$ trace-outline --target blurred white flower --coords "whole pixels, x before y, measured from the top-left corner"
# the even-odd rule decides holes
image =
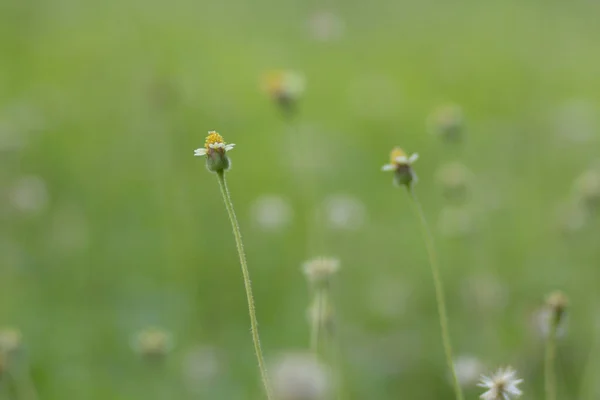
[[[297,184],[303,185],[313,180],[316,175],[321,175],[326,171],[330,170],[337,164],[338,158],[338,153],[334,150],[339,149],[339,145],[332,138],[333,136],[331,132],[316,124],[310,123],[297,124],[294,128],[288,128],[284,140],[280,141],[280,146],[279,153],[282,157],[281,162],[291,168],[292,172],[301,181]],[[291,153],[289,149],[294,149]]]
[[[278,195],[273,194],[271,195],[263,195],[257,198],[253,203],[251,207],[251,214],[253,219],[259,227],[265,230],[272,231],[280,230],[289,225],[293,217],[293,211],[288,201]]]
[[[366,299],[371,312],[383,318],[387,318],[391,320],[396,320],[406,311],[409,301],[411,292],[408,286],[399,280],[390,278],[389,276],[378,276],[368,287]]]
[[[42,129],[45,124],[44,118],[36,107],[25,99],[21,99],[7,106],[0,110],[0,152],[20,150],[27,144],[32,134]]]
[[[11,203],[16,209],[25,214],[36,214],[42,211],[46,206],[48,202],[48,193],[46,185],[43,179],[37,176],[26,176],[19,179],[14,185],[10,191],[9,195]]]
[[[318,285],[328,284],[329,280],[340,268],[340,262],[338,259],[330,257],[320,257],[307,261],[303,264],[302,269],[308,281],[313,284]]]
[[[86,248],[89,243],[89,231],[87,218],[83,211],[80,207],[73,205],[62,205],[53,213],[49,234],[49,238],[53,248],[63,251],[68,252],[80,250]]]
[[[332,12],[324,11],[320,11],[313,14],[308,21],[308,26],[309,34],[316,40],[325,42],[338,40],[343,36],[345,28],[345,24],[338,15]]]
[[[332,383],[330,373],[326,366],[319,362],[314,355],[307,353],[298,352],[281,355],[270,367],[272,378],[272,382],[275,398],[279,400],[321,400],[326,399],[331,392]]]
[[[465,200],[466,196],[468,193],[469,185],[472,178],[472,175],[465,165],[459,162],[451,162],[442,165],[436,172],[436,179],[442,188],[445,197],[451,200]]]
[[[439,107],[432,112],[429,116],[427,122],[429,130],[434,134],[438,135],[443,139],[449,141],[456,141],[460,140],[461,133],[463,129],[464,119],[462,108],[458,105],[454,104],[448,104]]]
[[[347,195],[339,194],[327,197],[324,202],[325,215],[329,227],[333,229],[346,230],[355,230],[359,229],[366,219],[366,209],[363,203],[358,198]]]
[[[559,229],[568,234],[577,232],[584,229],[589,219],[589,213],[585,207],[579,202],[571,202],[559,205],[557,213],[558,225]]]
[[[585,171],[574,181],[574,190],[576,199],[580,200],[583,204],[589,207],[594,207],[600,204],[600,170],[597,168],[593,168]]]
[[[477,382],[484,369],[484,365],[477,357],[470,355],[461,355],[456,357],[454,361],[454,366],[457,376],[460,385],[466,387],[472,386]]]
[[[350,83],[348,98],[350,105],[353,114],[360,117],[377,119],[382,118],[388,118],[397,114],[399,105],[403,104],[401,93],[397,83],[392,76],[384,75],[365,75]]]
[[[206,346],[198,345],[187,351],[183,358],[182,364],[184,380],[190,390],[197,392],[203,392],[210,383],[214,381],[222,371],[222,363],[217,349],[211,346]]]
[[[440,213],[438,223],[438,229],[442,235],[451,238],[465,237],[474,232],[475,226],[474,219],[471,210],[465,206],[445,206]]]
[[[489,389],[479,397],[485,400],[510,400],[521,396],[522,392],[516,387],[524,380],[516,378],[516,371],[509,367],[504,369],[500,369],[490,377],[486,376],[481,376],[481,382],[478,386]]]
[[[0,354],[9,354],[14,353],[20,350],[22,345],[22,335],[19,329],[11,327],[0,328]]]
[[[479,275],[469,276],[462,285],[462,291],[463,300],[466,306],[474,308],[479,311],[484,312],[503,309],[507,305],[508,299],[508,291],[505,285],[496,277],[489,274]]]
[[[558,106],[558,108],[550,111],[550,118],[553,122],[555,133],[560,137],[576,143],[583,143],[587,142],[594,137],[599,126],[598,111],[598,107],[591,101],[584,99],[571,99]]]

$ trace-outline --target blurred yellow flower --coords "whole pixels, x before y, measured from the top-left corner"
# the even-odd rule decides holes
[[[286,70],[273,70],[266,73],[262,79],[262,89],[288,113],[293,111],[295,103],[303,93],[305,88],[305,80],[303,76],[297,72]]]
[[[383,166],[382,171],[395,171],[395,182],[399,185],[408,185],[417,181],[416,175],[412,169],[412,164],[417,161],[418,157],[419,157],[417,153],[413,153],[412,155],[408,156],[404,150],[399,147],[395,147],[390,154],[390,163]]]

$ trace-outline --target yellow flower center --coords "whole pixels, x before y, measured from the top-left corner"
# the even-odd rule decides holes
[[[215,131],[211,131],[206,138],[205,143],[205,147],[208,151],[210,149],[210,145],[211,145],[219,143],[224,143],[222,136]]]
[[[396,159],[399,157],[406,157],[406,154],[403,149],[397,147],[393,149],[390,154],[390,163],[393,165],[399,165],[399,164]]]

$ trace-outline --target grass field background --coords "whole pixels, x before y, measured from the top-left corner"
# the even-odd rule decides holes
[[[334,286],[338,337],[342,353],[343,399],[453,399],[444,359],[427,256],[406,192],[391,185],[391,175],[379,172],[395,144],[422,156],[414,167],[421,180],[416,188],[435,233],[446,291],[455,355],[474,354],[491,370],[508,363],[518,369],[526,399],[543,399],[543,345],[533,319],[548,292],[561,288],[570,298],[569,326],[558,347],[559,399],[598,399],[600,387],[593,378],[600,369],[595,339],[599,332],[600,228],[597,218],[588,217],[584,226],[565,234],[560,213],[572,197],[574,179],[600,159],[600,3],[593,1],[348,1],[202,0],[146,1],[0,0],[0,325],[20,329],[32,378],[41,399],[262,399],[251,339],[245,297],[235,246],[216,180],[192,150],[202,146],[207,131],[215,129],[237,147],[230,153],[234,166],[227,176],[245,240],[265,356],[270,359],[285,351],[308,349],[309,328],[305,317],[310,295],[300,267],[305,260],[321,255],[339,257],[342,266]],[[439,230],[438,219],[448,205],[435,178],[439,167],[454,160],[462,162],[474,173],[466,209],[472,219],[468,235],[449,237]],[[301,71],[308,84],[292,125],[260,89],[261,75],[274,67]],[[148,326],[160,326],[173,334],[174,348],[163,363],[146,363],[131,349],[131,335]],[[465,114],[464,141],[450,146],[428,131],[426,121],[430,112],[447,103],[460,104]],[[257,224],[253,205],[264,195],[282,196],[292,210],[290,222],[272,231]],[[352,199],[357,220],[350,230],[332,226],[323,207],[331,198]],[[471,386],[465,393],[475,400],[481,391]],[[308,195],[298,183],[299,178],[313,187]],[[0,396],[12,397],[0,381]]]

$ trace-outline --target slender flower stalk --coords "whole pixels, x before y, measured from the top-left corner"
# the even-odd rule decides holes
[[[455,394],[456,400],[463,400],[464,398],[454,365],[451,343],[449,335],[448,322],[443,286],[439,270],[435,248],[432,235],[423,210],[414,190],[414,185],[417,181],[417,177],[413,170],[412,165],[418,158],[418,154],[413,154],[409,156],[400,148],[396,148],[392,150],[390,157],[390,163],[383,166],[382,171],[394,171],[394,182],[399,186],[405,186],[408,192],[413,208],[419,219],[422,235],[425,242],[434,282],[435,291],[443,344],[447,365],[451,373]]]
[[[242,270],[248,305],[251,324],[251,331],[258,363],[263,383],[268,399],[272,399],[272,395],[270,386],[269,379],[264,360],[261,347],[258,329],[258,324],[255,310],[255,306],[252,291],[251,282],[240,230],[227,185],[224,172],[217,172],[218,180],[223,198],[231,223]]]
[[[555,367],[557,334],[559,326],[563,320],[568,302],[566,296],[561,292],[557,291],[549,295],[546,301],[546,305],[549,313],[547,332],[544,369],[545,379],[545,386],[546,400],[556,400],[556,374]]]
[[[254,301],[248,267],[242,239],[241,233],[225,177],[225,171],[229,169],[231,164],[226,152],[234,148],[234,144],[226,144],[221,136],[216,131],[211,131],[207,137],[205,147],[195,150],[195,156],[207,156],[207,168],[212,172],[217,174],[220,189],[227,212],[231,223],[243,276],[249,311],[249,315],[251,324],[251,332],[262,381],[266,394],[268,400],[272,400],[273,396],[265,363],[261,347]]]
[[[553,321],[549,328],[548,335],[546,342],[544,376],[545,374],[545,388],[546,400],[556,400],[556,376],[554,367],[556,354],[556,339],[557,325]]]
[[[446,360],[452,376],[456,399],[461,400],[464,398],[454,366],[452,350],[448,326],[448,320],[445,302],[444,292],[442,280],[440,275],[436,253],[432,235],[425,216],[424,212],[415,192],[413,187],[408,187],[408,190],[414,210],[419,217],[422,234],[425,241],[435,288],[437,305],[439,316],[442,337]]]
[[[313,292],[313,300],[308,314],[311,327],[310,343],[310,347],[314,354],[318,357],[324,336],[331,327],[332,310],[329,293],[331,286],[331,278],[339,269],[339,260],[334,258],[321,257],[308,261],[303,264],[303,271],[310,285]]]
[[[315,293],[312,308],[310,310],[309,316],[311,325],[310,348],[312,352],[317,356],[319,352],[319,340],[321,336],[321,331],[323,318],[324,308],[325,294],[322,289],[318,289]]]

